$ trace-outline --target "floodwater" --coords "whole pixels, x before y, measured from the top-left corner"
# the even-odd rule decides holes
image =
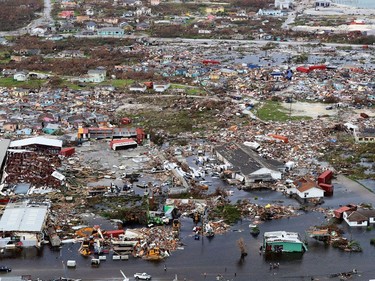
[[[368,280],[375,277],[375,270],[372,262],[375,257],[374,246],[370,246],[370,239],[375,237],[374,231],[368,231],[364,228],[349,229],[344,222],[340,226],[345,232],[344,237],[359,241],[364,251],[360,253],[349,253],[326,246],[306,236],[305,232],[309,227],[326,223],[325,215],[320,212],[301,212],[299,216],[263,222],[260,226],[261,232],[257,238],[252,237],[249,232],[250,221],[244,220],[233,226],[230,231],[222,235],[217,235],[211,239],[205,238],[198,240],[194,240],[192,231],[193,223],[191,219],[187,218],[182,219],[181,240],[184,246],[182,250],[175,251],[165,261],[157,263],[131,257],[128,261],[113,261],[110,254],[101,264],[99,268],[90,268],[90,258],[84,258],[78,254],[79,244],[65,244],[60,250],[52,251],[47,244],[42,250],[30,249],[24,249],[19,252],[6,251],[0,255],[1,263],[12,267],[13,271],[5,276],[30,275],[34,278],[51,279],[60,277],[79,278],[86,280],[121,280],[120,269],[130,278],[136,272],[146,272],[152,275],[154,280],[172,280],[177,273],[179,280],[216,280],[217,275],[222,274],[225,280],[309,280],[313,277],[323,280],[340,280],[336,278],[329,278],[330,274],[349,271],[356,268],[360,273],[350,280]],[[305,254],[284,255],[270,259],[258,253],[264,231],[275,231],[282,230],[299,232],[302,238],[308,241],[308,250]],[[284,205],[297,205],[295,201],[285,197],[280,193],[267,190],[261,190],[249,192],[233,189],[232,201],[247,198],[252,202],[264,205],[269,203],[274,204],[282,201]],[[333,182],[335,186],[334,196],[326,198],[322,208],[337,208],[340,204],[357,203],[363,202],[363,197],[337,182]],[[236,243],[240,237],[244,239],[247,247],[248,255],[244,260],[240,260],[240,251]],[[108,222],[88,215],[87,219],[93,224],[98,224],[107,229],[115,227]],[[77,269],[66,269],[66,261],[71,259],[77,260]],[[269,262],[280,262],[279,269],[269,269]],[[168,268],[164,272],[164,264]]]
[[[341,226],[346,232],[345,236],[360,242],[363,248],[363,253],[347,253],[324,245],[308,237],[308,250],[305,254],[285,255],[269,259],[258,253],[263,231],[286,230],[299,232],[302,238],[306,238],[304,233],[311,225],[319,225],[325,222],[324,214],[319,213],[306,213],[302,215],[286,219],[265,222],[260,225],[261,233],[256,239],[249,234],[248,221],[244,221],[232,227],[232,230],[222,235],[217,235],[210,240],[206,238],[199,240],[194,240],[191,230],[193,226],[191,219],[183,219],[181,237],[184,244],[184,249],[173,252],[171,257],[162,262],[157,263],[131,258],[127,261],[112,261],[109,256],[107,261],[102,262],[99,268],[90,268],[90,259],[81,257],[77,253],[80,244],[67,244],[57,251],[52,251],[46,246],[41,250],[32,249],[24,250],[14,255],[3,254],[1,263],[12,267],[13,271],[7,275],[30,275],[34,278],[50,279],[59,277],[80,278],[84,280],[120,280],[120,269],[130,278],[135,272],[146,272],[152,275],[154,280],[172,280],[177,273],[179,280],[216,280],[216,275],[221,274],[228,280],[311,280],[312,276],[324,280],[340,280],[333,278],[328,278],[330,274],[349,271],[355,268],[360,272],[360,276],[354,276],[351,280],[367,280],[375,276],[375,270],[372,262],[375,256],[375,251],[369,243],[374,234],[364,229],[348,229],[345,225]],[[248,255],[244,260],[240,260],[240,252],[236,242],[242,237],[247,245]],[[75,259],[77,263],[77,269],[66,269],[65,264],[68,259]],[[269,270],[269,262],[280,262],[280,269]],[[166,264],[167,271],[163,271]]]
[[[277,220],[265,221],[260,226],[261,234],[255,238],[250,235],[249,230],[250,221],[243,220],[231,227],[230,231],[221,235],[217,235],[211,239],[204,237],[199,240],[194,240],[192,230],[194,225],[191,218],[182,218],[181,239],[184,248],[171,253],[173,254],[163,262],[152,262],[132,257],[127,261],[113,261],[111,253],[107,256],[107,260],[102,262],[99,268],[91,268],[89,259],[78,254],[79,243],[64,244],[61,249],[53,250],[46,244],[40,251],[34,248],[17,251],[6,251],[0,254],[0,264],[12,267],[12,272],[3,276],[11,276],[30,275],[34,278],[49,280],[60,277],[77,278],[84,280],[122,280],[120,270],[133,280],[133,274],[137,272],[146,272],[152,275],[152,280],[172,280],[177,273],[178,280],[196,281],[201,280],[214,281],[219,274],[223,276],[224,280],[254,280],[258,281],[279,280],[312,280],[311,277],[321,280],[340,280],[336,278],[329,278],[331,274],[350,271],[355,268],[360,274],[352,277],[351,280],[368,280],[375,277],[375,269],[372,264],[375,257],[375,248],[370,243],[370,239],[375,237],[374,230],[368,230],[364,228],[348,228],[345,223],[340,224],[346,238],[358,241],[364,250],[360,253],[348,253],[325,245],[306,236],[306,231],[312,226],[325,224],[327,220],[324,213],[320,210],[313,212],[298,211],[298,216]],[[301,254],[286,254],[275,257],[267,257],[259,254],[259,248],[262,242],[263,232],[276,230],[297,231],[308,243],[308,252]],[[218,179],[206,176],[205,180],[211,182],[209,188],[211,193],[218,185],[232,190],[231,201],[235,202],[240,199],[247,199],[254,203],[262,205],[271,204],[278,204],[298,206],[296,201],[277,192],[268,190],[259,190],[248,192],[226,185]],[[325,202],[319,207],[332,209],[350,203],[375,203],[370,201],[365,192],[351,190],[339,182],[334,181],[334,196],[325,198]],[[110,222],[87,213],[85,217],[88,225],[100,225],[102,229],[116,229]],[[241,237],[245,240],[248,254],[242,261],[237,243]],[[76,260],[78,266],[74,269],[66,268],[66,260]],[[269,264],[277,261],[281,266],[277,269],[270,269]],[[194,157],[188,157],[189,164],[197,168],[194,164]],[[141,180],[149,181],[146,177]]]

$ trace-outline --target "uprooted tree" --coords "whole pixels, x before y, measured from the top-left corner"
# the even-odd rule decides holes
[[[247,247],[245,243],[243,238],[241,237],[238,241],[237,239],[237,244],[240,250],[241,254],[241,259],[244,259],[247,255]]]

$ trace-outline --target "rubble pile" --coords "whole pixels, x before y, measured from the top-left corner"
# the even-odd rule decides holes
[[[5,170],[7,174],[5,181],[8,185],[15,184],[22,182],[26,182],[36,186],[45,186],[57,188],[61,187],[61,181],[51,175],[60,165],[60,160],[56,154],[43,154],[35,152],[30,151],[25,153],[10,152],[7,161]]]
[[[242,212],[250,219],[269,220],[275,219],[288,218],[299,215],[295,207],[291,206],[268,204],[264,206],[248,202],[243,203],[240,207]]]
[[[154,227],[152,228],[142,228],[138,230],[144,238],[144,240],[141,240],[139,244],[135,247],[135,256],[140,257],[147,257],[150,249],[157,248],[161,250],[162,252],[160,255],[163,257],[171,251],[175,251],[181,244],[180,240],[175,238],[171,227]]]

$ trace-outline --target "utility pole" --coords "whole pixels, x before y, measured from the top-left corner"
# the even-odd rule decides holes
[[[290,96],[289,99],[290,106],[289,109],[289,119],[291,119],[292,105],[292,96]]]

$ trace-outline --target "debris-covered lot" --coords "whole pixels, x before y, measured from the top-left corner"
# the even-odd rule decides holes
[[[92,266],[98,266],[96,260],[139,262],[150,260],[167,263],[182,254],[179,250],[198,247],[192,241],[210,241],[211,245],[229,236],[242,259],[258,253],[264,231],[299,231],[301,244],[314,237],[301,234],[314,226],[312,235],[325,237],[327,244],[347,252],[367,251],[360,243],[369,243],[368,235],[352,232],[357,227],[371,231],[374,217],[372,206],[373,193],[364,188],[352,189],[341,181],[343,176],[371,182],[374,177],[374,124],[372,62],[373,49],[341,50],[337,48],[329,52],[322,46],[303,47],[317,53],[306,57],[308,65],[284,61],[290,56],[301,56],[297,47],[291,47],[289,54],[275,46],[250,46],[240,43],[223,43],[220,47],[202,43],[188,45],[176,42],[163,48],[155,43],[148,45],[137,42],[129,52],[142,53],[132,65],[122,64],[112,69],[96,68],[90,74],[106,80],[96,84],[88,81],[89,74],[71,83],[78,89],[53,87],[47,81],[39,89],[1,88],[1,108],[3,119],[1,147],[4,168],[1,188],[3,216],[0,223],[3,235],[1,247],[18,249],[52,247],[73,258],[89,257],[94,260]],[[260,252],[261,259],[280,252],[280,245],[267,245]],[[146,78],[118,79],[118,73],[154,73]],[[349,67],[339,62],[350,54],[364,63]],[[328,53],[334,64],[323,64],[318,60]],[[257,64],[239,58],[249,56],[253,49]],[[312,247],[324,249],[324,245],[314,241]],[[11,217],[16,217],[17,224],[9,223]],[[242,232],[246,232],[246,239],[239,241]],[[22,222],[33,222],[26,227]],[[253,243],[247,248],[250,237]],[[13,72],[4,70],[6,76]]]

